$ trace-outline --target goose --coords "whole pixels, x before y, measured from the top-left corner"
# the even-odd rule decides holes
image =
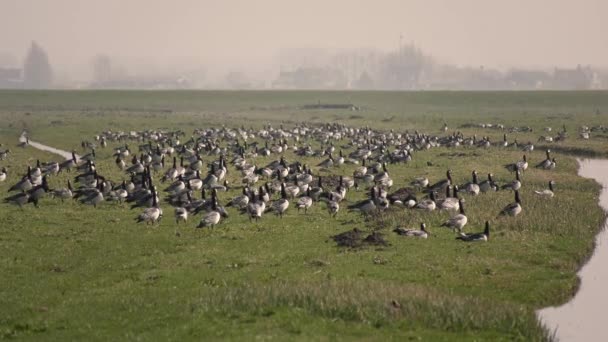
[[[338,202],[333,199],[333,195],[331,193],[330,195],[327,202],[327,207],[329,214],[335,218],[340,208],[340,206]]]
[[[360,178],[366,175],[368,171],[368,170],[365,163],[366,163],[366,159],[362,159],[362,164],[361,166],[356,168],[353,172],[353,177],[358,178]]]
[[[53,191],[53,196],[57,198],[60,198],[62,202],[66,199],[69,199],[73,198],[73,193],[74,189],[73,188],[70,180],[68,180],[67,183],[67,188],[65,188],[57,189]]]
[[[528,166],[527,158],[525,154],[524,153],[523,158],[523,159],[515,163],[505,165],[505,168],[512,172],[523,171],[527,170]]]
[[[487,174],[488,179],[480,183],[479,184],[480,191],[484,193],[486,192],[493,191],[497,191],[498,187],[496,183],[495,183],[493,179],[493,175],[490,173]]]
[[[556,183],[552,180],[548,182],[549,186],[549,189],[545,189],[541,191],[536,190],[534,191],[536,195],[546,198],[550,198],[554,197],[554,192],[553,185]]]
[[[499,214],[499,216],[516,216],[521,213],[522,209],[521,202],[518,190],[515,190],[515,202],[511,203],[504,208],[502,210]]]
[[[5,198],[3,202],[17,205],[21,208],[26,204],[30,202],[30,197],[28,193],[28,192],[23,191],[25,192],[20,192],[11,196]]]
[[[427,187],[429,185],[429,181],[427,177],[416,177],[411,183],[410,181],[410,185],[420,189]]]
[[[551,169],[553,160],[552,161],[550,152],[552,151],[548,150],[546,152],[546,159],[536,165],[536,168],[549,169]],[[554,164],[553,167],[554,169]]]
[[[334,160],[332,155],[330,153],[328,159],[326,159],[317,165],[317,166],[321,168],[328,169],[334,166]]]
[[[428,187],[430,192],[437,192],[439,193],[445,191],[445,187],[452,185],[453,181],[452,180],[452,170],[447,170],[446,175],[446,179],[441,180]]]
[[[7,169],[4,167],[3,166],[0,172],[0,182],[2,182],[6,180],[7,178]]]
[[[418,202],[414,208],[428,211],[432,211],[436,209],[436,201],[435,192],[431,192],[430,194],[430,198],[422,201]]]
[[[145,209],[136,219],[136,223],[145,222],[147,226],[149,224],[154,224],[158,222],[161,218],[162,216],[162,211],[158,206],[158,204],[155,196],[154,195],[153,200],[152,207],[148,208]]]
[[[287,194],[285,189],[285,185],[283,182],[281,185],[281,197],[278,201],[273,202],[272,207],[282,219],[283,215],[288,208],[289,206],[289,202],[287,198]]]
[[[188,217],[188,211],[183,207],[177,207],[174,209],[175,221],[176,219],[176,224],[179,224],[180,221],[183,221],[185,223],[187,223]]]
[[[370,193],[370,198],[368,199],[363,200],[356,203],[348,206],[347,208],[352,211],[359,211],[365,214],[368,214],[373,212],[377,210],[376,201],[376,192],[375,188],[371,188]]]
[[[58,162],[51,162],[43,164],[44,169],[43,170],[43,174],[48,175],[56,175],[58,174],[60,169],[59,164]]]
[[[311,198],[313,198],[313,200],[318,201],[320,197],[324,192],[323,186],[322,183],[322,178],[320,175],[318,178],[318,182],[316,187],[312,187],[310,190]]]
[[[99,188],[95,188],[91,189],[86,189],[80,194],[78,196],[83,198],[80,198],[80,203],[88,205],[92,205],[96,208],[97,205],[104,201],[104,196],[102,192],[101,192]],[[100,183],[98,187],[102,186],[101,185]]]
[[[293,200],[300,192],[300,187],[296,184],[288,186],[285,187],[286,194],[287,193]]]
[[[231,207],[233,206],[238,208],[241,209],[245,208],[248,204],[250,200],[249,193],[249,189],[248,187],[244,187],[242,191],[242,195],[236,197],[231,200],[227,205],[227,207]]]
[[[304,196],[300,197],[296,203],[296,206],[298,210],[299,213],[300,209],[304,209],[305,213],[306,214],[307,214],[307,210],[312,206],[313,202],[312,198],[310,196],[310,190],[308,190],[306,196]]]
[[[4,151],[0,151],[0,160],[5,160],[11,152],[10,149],[8,149]]]
[[[479,194],[480,190],[478,183],[477,171],[475,169],[472,173],[472,182],[466,183],[466,184],[461,187],[463,187],[465,192],[467,193],[475,196]]]
[[[507,133],[503,134],[503,142],[501,144],[502,147],[508,147],[509,145],[508,141],[507,140],[507,134],[505,134]]]
[[[262,187],[260,187],[258,195],[258,200],[255,200],[255,197],[253,193],[250,194],[251,197],[247,206],[247,211],[250,221],[255,218],[256,222],[260,219],[266,208],[266,205],[263,196],[264,191]]]
[[[200,171],[197,170],[195,174],[195,177],[188,180],[188,182],[190,186],[193,190],[200,190],[203,186],[203,182],[201,178],[200,177]]]
[[[485,221],[485,228],[483,233],[467,234],[462,233],[458,236],[456,238],[457,240],[461,240],[467,242],[487,242],[490,238],[490,226],[489,221]]]
[[[426,225],[425,223],[421,223],[420,228],[419,230],[415,229],[407,229],[399,227],[394,230],[397,234],[410,237],[415,237],[420,238],[427,239],[429,235],[428,231],[426,229]]]
[[[26,176],[9,188],[8,192],[17,191],[19,191],[24,192],[29,190],[34,186],[32,180],[31,173],[31,169],[32,168],[28,167],[28,171]]]
[[[410,188],[401,188],[386,196],[390,203],[396,205],[403,205],[407,207],[410,207],[414,205],[416,201],[416,198],[414,190]]]
[[[177,167],[176,166],[176,157],[173,157],[173,163],[171,168],[166,171],[161,181],[164,182],[168,180],[173,181],[179,176]]]
[[[201,219],[200,223],[199,224],[196,228],[210,227],[213,228],[219,223],[222,217],[223,216],[227,217],[227,215],[224,215],[218,210],[217,205],[217,201],[214,199],[212,199],[212,210],[204,215]]]
[[[438,209],[443,210],[453,210],[458,211],[460,207],[460,200],[458,196],[459,189],[458,186],[454,186],[453,189],[453,197],[450,197],[450,186],[446,187],[446,198],[437,202]]]
[[[183,179],[183,176],[180,175],[176,181],[174,182],[164,190],[166,192],[175,194],[180,192],[185,189],[186,185]]]
[[[80,157],[81,160],[92,161],[94,161],[96,158],[96,154],[95,149],[92,149],[91,152],[84,155]]]
[[[519,190],[521,187],[520,172],[518,171],[516,171],[516,179],[509,183],[502,186],[502,189],[509,189],[515,191]]]
[[[443,223],[442,226],[445,227],[451,228],[452,230],[456,230],[456,229],[461,232],[463,228],[467,223],[468,219],[465,213],[464,206],[461,199],[460,199],[459,204],[459,214],[456,215],[452,217]]]
[[[152,169],[156,172],[161,172],[164,167],[165,160],[163,155],[160,159],[161,160],[156,160],[152,162]]]

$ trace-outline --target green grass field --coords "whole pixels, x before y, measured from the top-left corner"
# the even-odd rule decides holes
[[[198,92],[44,91],[38,92],[0,91],[0,149],[10,148],[14,153],[0,165],[9,168],[9,178],[0,185],[3,195],[30,164],[61,158],[35,149],[16,147],[21,130],[28,129],[32,140],[83,154],[79,144],[104,130],[183,129],[189,137],[193,129],[224,125],[230,127],[332,122],[390,130],[439,134],[444,122],[453,130],[501,141],[503,130],[462,126],[483,123],[532,127],[532,133],[508,133],[508,141],[535,142],[547,126],[559,131],[565,125],[570,137],[561,143],[540,143],[528,157],[532,166],[523,176],[523,213],[515,218],[495,218],[501,208],[514,200],[510,191],[466,197],[468,232],[482,231],[485,220],[492,221],[492,239],[487,243],[469,244],[454,240],[454,233],[439,225],[450,216],[443,212],[424,213],[395,208],[372,219],[342,209],[335,220],[329,216],[323,204],[316,203],[306,216],[291,207],[282,220],[268,212],[257,224],[232,209],[230,217],[214,229],[194,230],[201,217],[192,217],[177,238],[171,207],[164,204],[165,218],[155,227],[134,224],[140,211],[109,201],[97,208],[46,198],[39,208],[0,205],[0,338],[64,340],[347,340],[548,340],[552,336],[536,320],[534,310],[566,302],[578,288],[577,270],[590,255],[604,215],[597,203],[600,187],[593,181],[578,177],[574,153],[595,156],[608,156],[608,134],[597,132],[588,140],[578,139],[578,127],[608,124],[608,92]],[[397,189],[416,177],[427,176],[432,181],[444,178],[447,167],[453,169],[456,183],[466,183],[475,168],[483,180],[490,171],[501,184],[514,178],[502,165],[520,160],[523,152],[515,148],[438,148],[416,153],[411,164],[388,166]],[[336,247],[330,236],[356,227],[368,231],[379,228],[391,245],[348,250]],[[126,177],[114,165],[112,142],[108,148],[98,150],[98,171],[117,182]],[[397,225],[415,227],[424,221],[433,235],[427,240],[411,240],[391,233]],[[354,103],[361,111],[300,110],[300,105],[318,103]],[[543,159],[545,146],[555,151],[559,166],[551,172],[532,168]],[[545,189],[550,178],[556,181],[556,196],[548,201],[534,197],[533,190]],[[50,178],[51,187],[64,187],[70,173]],[[365,198],[367,192],[350,190],[348,203]],[[238,188],[219,195],[223,203],[241,192]],[[334,169],[333,173],[352,176],[352,165]],[[234,171],[227,176],[231,184],[240,184],[240,175]],[[280,157],[273,155],[255,160],[261,166]],[[321,159],[310,158],[303,161],[315,166]],[[295,159],[290,150],[284,157]]]

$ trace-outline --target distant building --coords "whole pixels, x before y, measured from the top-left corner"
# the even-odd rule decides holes
[[[328,68],[307,68],[301,67],[291,71],[281,71],[278,77],[273,83],[273,88],[286,89],[345,89],[347,86],[347,80],[344,74],[339,70]]]
[[[509,88],[515,90],[533,90],[547,88],[545,87],[550,86],[551,80],[551,74],[542,71],[530,70],[524,70],[514,69],[509,71],[505,77],[505,80]]]
[[[0,88],[6,89],[11,88],[21,88],[23,84],[23,76],[22,69],[16,68],[4,68],[0,67]]]
[[[562,90],[581,90],[590,89],[592,85],[593,79],[593,70],[589,67],[584,68],[579,65],[574,69],[563,69],[555,68],[553,76],[552,87],[553,89]]]

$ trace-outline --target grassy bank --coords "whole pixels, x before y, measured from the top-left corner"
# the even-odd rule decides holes
[[[164,205],[165,219],[155,228],[136,225],[133,218],[140,212],[117,203],[108,203],[96,208],[46,198],[39,208],[20,209],[0,203],[0,337],[27,339],[143,339],[147,340],[220,339],[334,339],[397,340],[420,338],[424,340],[547,340],[551,336],[537,322],[533,310],[567,301],[578,287],[577,270],[592,252],[594,238],[605,215],[597,205],[599,187],[595,182],[578,177],[576,160],[555,147],[559,164],[555,171],[528,170],[524,175],[522,194],[524,213],[516,218],[495,218],[500,210],[514,199],[510,191],[466,197],[468,232],[481,231],[485,220],[492,221],[492,240],[484,245],[455,242],[453,232],[438,226],[450,215],[442,212],[425,213],[394,208],[383,215],[367,219],[342,210],[336,219],[330,218],[322,204],[315,204],[307,216],[291,208],[283,220],[268,213],[257,225],[233,210],[226,222],[211,230],[193,230],[199,218],[193,218],[176,238],[171,207]],[[574,137],[557,146],[600,151],[605,144],[601,133],[586,142],[575,138],[580,116],[587,125],[601,124],[608,107],[605,93],[414,93],[342,93],[280,92],[276,93],[104,92],[0,93],[0,143],[14,151],[10,160],[1,162],[13,176],[0,185],[3,194],[28,164],[59,158],[30,148],[14,148],[20,129],[29,128],[33,139],[70,150],[104,129],[182,128],[190,135],[193,128],[215,125],[258,127],[268,122],[333,121],[404,131],[417,129],[437,133],[445,120],[453,129],[472,122],[490,122],[533,127],[533,133],[511,133],[508,138],[535,142],[544,126],[560,127],[565,124]],[[446,168],[452,168],[457,184],[470,180],[470,171],[476,169],[482,178],[490,171],[501,184],[514,178],[502,165],[522,158],[518,149],[439,148],[417,153],[409,165],[388,166],[397,189],[419,175],[432,180],[444,178]],[[348,249],[337,248],[330,236],[356,227],[367,232],[378,229],[389,241],[389,246]],[[316,101],[312,98],[341,103],[347,100],[363,107],[361,112],[299,111],[296,106]],[[116,181],[125,177],[115,167],[111,148],[98,151],[98,171]],[[397,225],[415,227],[425,221],[432,235],[428,240],[410,240],[391,233]],[[532,190],[545,189],[550,178],[557,182],[555,199],[545,200],[535,197]],[[466,134],[489,135],[499,140],[503,133],[495,129],[465,128]],[[51,178],[51,187],[64,187],[69,174]],[[539,148],[528,155],[531,165],[545,158]],[[365,190],[349,192],[349,203],[366,197]],[[219,195],[222,202],[240,193],[240,188]],[[334,170],[335,174],[352,175],[352,166]],[[238,173],[229,173],[230,184],[240,184]],[[279,157],[256,159],[261,166]],[[314,166],[319,159],[303,159]]]

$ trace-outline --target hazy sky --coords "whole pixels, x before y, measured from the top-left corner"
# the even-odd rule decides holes
[[[0,0],[0,52],[7,52],[21,60],[31,40],[36,40],[47,50],[53,64],[65,68],[78,68],[88,64],[94,54],[103,53],[144,65],[177,65],[184,63],[214,64],[220,67],[246,67],[267,63],[282,48],[298,47],[345,48],[366,47],[386,50],[396,47],[402,34],[405,42],[413,42],[440,61],[462,65],[483,65],[503,68],[509,66],[574,66],[579,63],[608,67],[608,0],[331,0],[33,0]]]

